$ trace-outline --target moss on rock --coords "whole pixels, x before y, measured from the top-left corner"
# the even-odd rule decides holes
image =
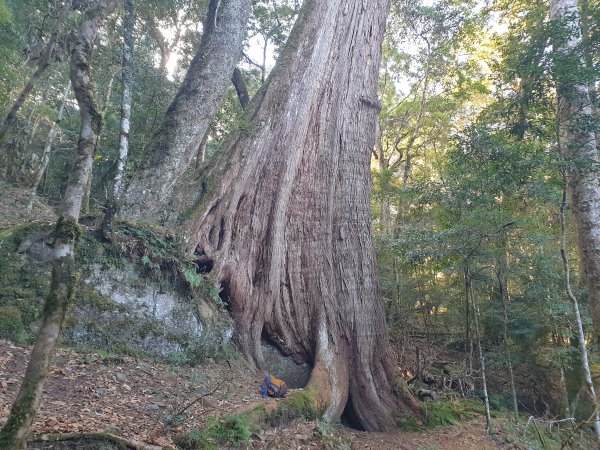
[[[175,242],[160,229],[123,223],[116,224],[114,238],[109,243],[93,230],[85,231],[64,221],[58,226],[65,234],[65,238],[74,239],[83,231],[77,245],[75,261],[79,276],[74,292],[74,301],[69,307],[63,329],[63,342],[85,348],[102,349],[113,352],[170,358],[176,356],[187,364],[194,364],[209,358],[219,359],[231,355],[228,343],[231,324],[215,297],[220,301],[211,288],[211,282],[203,273],[196,273],[195,266],[180,253]],[[50,285],[50,264],[36,259],[35,249],[51,250],[54,226],[50,223],[33,223],[0,229],[0,286],[0,337],[22,343],[29,342],[34,335]],[[167,310],[174,307],[170,316]]]
[[[22,319],[20,310],[15,306],[5,306],[0,308],[0,338],[8,339],[17,342],[21,343],[27,340],[28,336],[25,330]]]

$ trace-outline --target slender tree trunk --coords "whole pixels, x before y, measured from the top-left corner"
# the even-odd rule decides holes
[[[405,159],[405,163],[403,177],[403,186],[407,188],[412,174],[413,166],[412,161],[414,144],[419,136],[419,134],[427,102],[428,96],[432,58],[431,46],[428,40],[425,39],[427,46],[427,52],[428,56],[425,71],[422,91],[419,102],[419,107],[415,121],[415,125],[411,131],[410,137],[404,149]]]
[[[591,374],[584,331],[577,298],[572,291],[570,281],[570,271],[568,258],[566,250],[566,210],[567,206],[566,179],[560,209],[560,220],[561,228],[560,243],[561,247],[560,250],[563,263],[564,276],[566,293],[573,307],[576,323],[582,363],[586,382],[595,410],[595,417],[594,426],[596,437],[600,441],[600,415],[598,402]]]
[[[417,402],[398,382],[396,369],[391,362],[371,236],[370,197],[370,157],[375,141],[375,126],[380,107],[376,96],[381,50],[389,1],[336,0],[308,1],[304,4],[289,39],[263,90],[251,103],[246,115],[247,125],[234,134],[206,173],[202,184],[205,190],[184,228],[189,250],[202,258],[214,260],[213,274],[222,287],[221,296],[229,303],[236,325],[235,339],[244,353],[260,367],[264,367],[260,336],[266,335],[297,362],[313,363],[310,384],[316,387],[326,420],[339,419],[345,408],[351,421],[369,431],[394,427],[397,415],[421,416]]]
[[[469,268],[466,263],[463,272],[465,284],[465,345],[468,349],[468,364],[471,375],[473,372],[473,341],[471,333],[471,303],[470,299],[471,285],[471,279],[469,273]]]
[[[564,366],[561,363],[560,370],[560,386],[564,404],[564,410],[565,418],[569,418],[572,417],[570,406],[568,389],[567,389]]]
[[[508,338],[508,305],[509,301],[508,284],[508,258],[507,254],[508,238],[506,229],[503,227],[501,231],[499,254],[497,264],[498,269],[497,276],[500,290],[500,294],[503,307],[503,342],[505,349],[509,373],[514,417],[517,422],[519,418],[518,402],[516,390],[510,345]]]
[[[570,35],[566,40],[555,43],[556,67],[554,75],[556,83],[558,98],[559,142],[563,155],[567,158],[569,165],[567,172],[568,186],[570,193],[572,210],[577,231],[579,250],[593,323],[596,342],[600,336],[600,178],[596,169],[598,154],[593,124],[593,118],[588,88],[584,82],[573,81],[573,73],[580,73],[585,66],[575,49],[582,43],[578,20],[577,0],[550,0],[550,18],[559,21],[570,31]]]
[[[155,221],[169,215],[174,207],[170,202],[175,185],[189,167],[197,153],[198,147],[210,124],[217,113],[236,64],[240,58],[245,30],[251,8],[251,0],[211,0],[205,28],[200,47],[191,64],[184,81],[167,112],[162,125],[157,133],[146,164],[136,172],[125,194],[123,209],[128,218]]]
[[[107,207],[102,226],[102,232],[105,237],[110,235],[114,218],[118,211],[120,205],[126,164],[128,156],[128,149],[130,128],[131,108],[131,97],[133,85],[133,78],[132,61],[134,48],[133,33],[135,22],[135,7],[134,0],[125,0],[124,16],[123,21],[123,34],[124,38],[123,43],[122,76],[123,91],[121,105],[121,117],[119,143],[119,153],[117,162],[117,166],[114,178],[113,189]]]
[[[380,193],[381,197],[380,204],[380,222],[382,231],[385,236],[391,236],[393,231],[392,226],[392,220],[390,200],[389,183],[390,178],[386,172],[389,168],[389,158],[386,157],[383,144],[381,141],[381,128],[378,126],[376,131],[378,135],[378,142],[376,146],[380,177]]]
[[[486,422],[486,431],[490,431],[492,422],[491,421],[491,416],[488,391],[487,386],[487,377],[485,359],[482,348],[479,321],[479,310],[475,299],[472,278],[469,284],[471,302],[473,310],[473,317],[475,329],[475,335],[477,342],[478,352],[481,371],[482,387],[484,399]]]
[[[62,101],[58,111],[56,121],[52,124],[40,161],[38,168],[36,171],[31,187],[31,196],[28,205],[28,211],[30,211],[32,207],[32,203],[37,191],[37,189],[49,162],[51,150],[57,135],[63,116],[64,110],[71,88],[70,78],[64,91]]]
[[[265,35],[264,38],[263,52],[262,56],[261,75],[261,85],[262,83],[263,85],[266,80],[266,66],[267,52],[270,35]]]
[[[110,106],[110,99],[112,94],[112,90],[115,76],[115,73],[113,72],[108,82],[106,90],[102,108],[100,111],[100,121],[104,124],[104,119],[107,113]],[[85,190],[82,207],[82,212],[87,215],[90,211],[90,202],[92,185],[93,177],[93,170],[89,175]],[[96,137],[94,145],[93,157],[95,155],[99,147],[102,136],[102,132],[99,132]]]
[[[85,188],[91,169],[94,144],[101,127],[100,114],[97,110],[91,83],[89,66],[92,49],[97,36],[98,29],[106,18],[117,6],[119,0],[99,0],[92,10],[86,11],[86,15],[77,32],[71,36],[70,77],[80,110],[80,132],[75,163],[63,200],[61,215],[56,226],[54,237],[51,287],[45,303],[42,319],[23,382],[5,425],[0,432],[0,448],[10,450],[20,449],[24,446],[39,404],[50,361],[62,324],[67,306],[73,294],[74,281],[74,246],[79,234],[78,221]]]
[[[519,420],[519,416],[518,401],[515,382],[514,372],[510,347],[510,344],[508,340],[507,325],[508,327],[508,299],[505,293],[506,285],[502,292],[503,311],[504,315],[503,332],[503,340],[505,348],[509,373],[510,382],[511,388],[511,393],[513,405],[513,411],[516,422]]]
[[[24,149],[25,154],[29,148],[32,144],[42,119],[42,114],[39,114],[36,118],[31,129],[27,143]],[[45,98],[43,101],[45,102]]]
[[[37,68],[30,78],[21,92],[0,127],[0,142],[2,142],[8,131],[16,119],[18,112],[24,103],[27,97],[46,70],[49,65],[58,39],[58,35],[67,17],[72,5],[72,0],[65,0],[52,27],[51,34],[41,59],[37,65]]]

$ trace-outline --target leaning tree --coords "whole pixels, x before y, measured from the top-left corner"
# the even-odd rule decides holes
[[[102,25],[118,6],[120,0],[98,0],[91,4],[76,2],[76,8],[85,9],[79,26],[69,37],[70,60],[70,79],[79,108],[80,122],[80,131],[74,163],[60,208],[60,216],[53,235],[52,254],[52,274],[50,290],[46,298],[40,324],[36,336],[36,341],[31,353],[27,369],[17,397],[13,404],[7,420],[0,432],[0,449],[17,450],[24,447],[41,399],[45,380],[48,374],[50,362],[69,303],[73,295],[76,278],[76,270],[74,258],[74,245],[80,233],[78,223],[86,187],[91,174],[95,144],[102,128],[101,115],[96,102],[90,69],[92,51]]]
[[[239,128],[197,183],[201,192],[184,225],[187,248],[217,277],[236,323],[236,339],[244,353],[260,367],[263,362],[260,341],[266,336],[297,362],[308,362],[314,365],[309,384],[314,386],[326,419],[335,420],[346,411],[355,424],[369,431],[393,427],[397,415],[420,414],[415,399],[402,388],[390,355],[371,236],[370,195],[370,154],[375,141],[375,126],[380,107],[377,97],[378,73],[389,0],[306,0],[288,41],[269,79],[251,104]]]
[[[251,0],[209,0],[201,42],[175,98],[169,107],[161,124],[155,135],[147,160],[133,173],[123,200],[124,216],[130,219],[153,221],[169,217],[173,190],[182,177],[189,168],[212,121],[216,115],[242,51],[245,29],[251,10]]]

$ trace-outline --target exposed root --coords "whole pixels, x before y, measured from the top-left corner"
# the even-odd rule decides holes
[[[106,432],[100,432],[96,433],[93,432],[89,433],[46,434],[32,438],[28,443],[28,448],[35,450],[40,449],[48,449],[53,448],[57,449],[102,448],[112,448],[110,446],[116,450],[162,450],[162,447],[125,439]]]

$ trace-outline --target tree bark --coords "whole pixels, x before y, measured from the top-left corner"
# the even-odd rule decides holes
[[[24,103],[27,97],[50,64],[51,59],[54,51],[60,30],[63,25],[72,6],[72,0],[65,0],[54,23],[46,48],[36,69],[19,95],[0,127],[0,141],[1,143],[8,131],[16,119],[18,112]]]
[[[569,395],[566,383],[565,372],[564,367],[561,363],[560,370],[560,380],[559,378],[562,399],[564,404],[564,418],[572,418],[570,407],[569,399]]]
[[[72,36],[70,46],[70,76],[76,98],[79,106],[81,123],[75,164],[65,193],[61,210],[62,214],[57,223],[54,236],[51,287],[45,302],[42,319],[23,382],[5,425],[0,432],[0,448],[11,450],[21,449],[24,445],[40,402],[43,386],[48,373],[50,361],[62,324],[67,306],[72,296],[74,284],[74,246],[79,233],[78,222],[85,188],[91,169],[94,145],[101,126],[100,114],[97,109],[90,78],[90,68],[89,64],[92,50],[100,26],[118,5],[118,0],[99,0],[93,7],[87,11],[79,28]]]
[[[107,85],[102,108],[100,111],[100,122],[104,124],[104,120],[110,106],[110,99],[112,95],[112,91],[115,75],[113,71]],[[87,183],[85,189],[84,197],[82,203],[82,213],[87,214],[90,212],[90,202],[93,177],[93,170],[88,177]],[[102,135],[99,131],[95,140],[93,152],[94,157],[99,147]]]
[[[570,33],[568,38],[555,44],[556,61],[554,75],[558,98],[559,146],[568,163],[567,176],[573,214],[578,236],[578,245],[596,340],[600,337],[600,178],[596,169],[598,162],[598,154],[593,124],[593,117],[588,87],[584,82],[574,81],[573,75],[581,72],[584,68],[584,63],[578,55],[576,49],[582,43],[578,20],[577,0],[551,0],[549,5],[550,9],[550,18],[560,22]]]
[[[31,210],[34,196],[35,196],[40,182],[49,162],[51,150],[57,135],[63,115],[65,106],[71,89],[71,82],[70,78],[63,94],[62,101],[58,111],[56,121],[52,124],[40,161],[38,168],[36,171],[33,182],[31,186],[31,197],[28,206],[28,210]]]
[[[489,432],[492,425],[489,398],[487,384],[487,375],[485,362],[485,358],[483,353],[479,323],[479,309],[475,299],[472,274],[468,273],[470,280],[469,286],[471,303],[473,310],[473,315],[475,331],[475,336],[477,341],[478,353],[481,371],[482,388],[483,392],[484,400],[486,423],[486,431]]]
[[[593,17],[589,17],[593,14],[593,8],[590,9],[589,0],[581,0],[580,6],[581,12],[581,28],[583,48],[583,59],[588,73],[594,73],[594,67],[593,52],[590,31],[590,21]],[[596,124],[595,131],[596,146],[600,149],[600,133],[597,125],[600,123],[600,117],[598,109],[598,96],[597,89],[598,79],[593,79],[588,82],[588,88],[590,99],[591,111],[594,122]]]
[[[378,0],[366,4],[363,0],[308,1],[304,4],[286,46],[260,94],[250,104],[243,127],[234,134],[202,181],[203,193],[184,228],[189,251],[214,262],[213,272],[221,284],[221,296],[229,303],[236,325],[235,338],[243,352],[259,367],[263,367],[261,337],[266,335],[297,362],[309,362],[314,366],[309,384],[316,386],[326,420],[339,419],[345,408],[351,421],[368,431],[394,427],[396,414],[419,418],[420,410],[416,400],[403,388],[391,361],[371,235],[370,196],[370,157],[375,141],[375,129],[379,105],[376,95],[382,43],[390,1]]]
[[[232,79],[231,79],[236,91],[242,109],[246,109],[247,106],[250,100],[246,83],[240,70],[236,67],[233,72]]]
[[[192,61],[183,83],[168,110],[162,125],[155,136],[155,143],[151,149],[147,163],[136,172],[125,194],[123,209],[128,218],[154,221],[165,216],[172,207],[169,204],[175,185],[189,167],[197,152],[198,147],[210,124],[217,113],[236,64],[241,56],[245,28],[251,9],[251,0],[211,0],[204,32],[199,49]]]
[[[505,348],[508,366],[514,417],[518,423],[519,417],[518,402],[516,390],[510,343],[508,339],[508,325],[509,321],[508,314],[509,295],[508,288],[508,257],[507,253],[508,241],[508,236],[506,228],[504,226],[500,231],[500,244],[498,249],[500,253],[497,259],[497,277],[499,284],[500,295],[503,308],[503,344]]]
[[[133,76],[132,63],[134,43],[133,38],[133,32],[135,21],[135,9],[134,0],[125,0],[124,8],[123,29],[124,42],[123,47],[122,72],[122,79],[123,89],[121,107],[121,117],[119,143],[119,151],[112,192],[107,207],[102,226],[102,232],[105,237],[109,235],[111,230],[114,218],[118,211],[121,201],[123,181],[128,154],[129,135],[130,131],[131,103],[131,96],[133,85]]]
[[[564,273],[565,287],[567,296],[572,305],[576,323],[583,371],[584,371],[586,384],[595,408],[594,421],[594,428],[597,440],[600,440],[600,418],[599,407],[597,398],[591,374],[587,349],[584,330],[579,308],[578,301],[572,290],[570,282],[570,269],[566,249],[566,220],[567,196],[565,187],[560,207],[560,224],[561,228],[560,241],[560,250]]]

